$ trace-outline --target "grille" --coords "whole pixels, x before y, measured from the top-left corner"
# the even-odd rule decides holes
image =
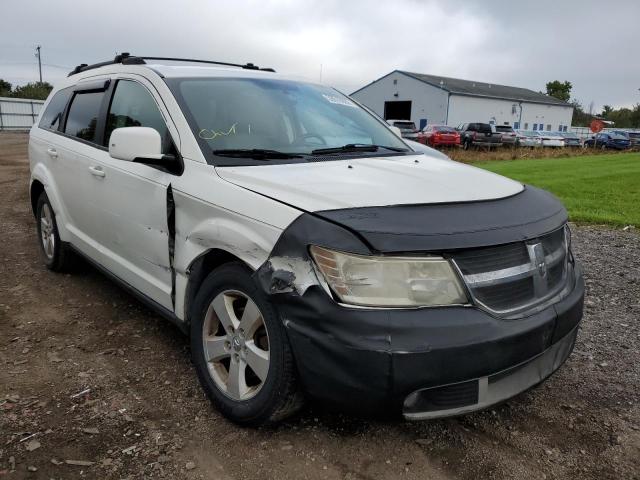
[[[527,241],[498,246],[462,251],[451,256],[460,271],[475,301],[497,314],[515,314],[534,307],[557,295],[566,285],[568,253],[568,232],[565,227],[544,236]]]

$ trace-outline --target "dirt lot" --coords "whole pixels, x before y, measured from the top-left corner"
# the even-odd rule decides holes
[[[236,479],[249,478],[406,479],[551,478],[618,479],[640,478],[640,235],[633,231],[574,226],[574,245],[586,271],[588,294],[585,316],[574,353],[563,368],[543,385],[495,409],[455,419],[418,423],[358,419],[325,412],[316,405],[274,430],[241,429],[223,419],[204,398],[190,363],[187,338],[87,265],[69,276],[47,272],[40,259],[28,197],[28,167],[24,135],[0,133],[0,469],[0,478],[177,478]]]

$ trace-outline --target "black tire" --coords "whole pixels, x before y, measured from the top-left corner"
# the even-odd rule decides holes
[[[303,397],[298,385],[294,360],[286,333],[278,312],[252,278],[250,269],[240,262],[234,262],[221,266],[210,273],[203,283],[194,302],[191,321],[191,349],[192,359],[200,382],[207,395],[219,411],[230,420],[242,426],[262,426],[276,423],[290,416],[302,407]],[[252,397],[245,400],[236,400],[227,395],[216,383],[209,370],[203,342],[203,329],[209,306],[217,296],[228,291],[235,291],[243,294],[253,301],[260,311],[268,337],[269,366],[267,375],[256,394]]]
[[[72,270],[75,262],[73,254],[65,244],[60,240],[55,213],[48,198],[47,194],[43,190],[38,199],[36,209],[36,218],[38,241],[43,259],[47,268],[56,272],[63,272]],[[52,247],[46,247],[43,231],[43,227],[48,230],[49,238],[52,239]],[[42,218],[47,212],[51,226],[47,227],[43,225]]]
[[[463,144],[463,150],[469,150],[471,145],[471,142],[467,139],[466,139]]]

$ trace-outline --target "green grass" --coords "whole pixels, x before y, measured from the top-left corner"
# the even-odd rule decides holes
[[[570,220],[575,222],[617,225],[640,225],[640,153],[625,153],[619,154],[557,158],[478,162],[475,166],[548,190],[560,198],[568,209]]]

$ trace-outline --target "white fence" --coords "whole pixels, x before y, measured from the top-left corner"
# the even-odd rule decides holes
[[[44,100],[22,99],[18,98],[0,97],[0,130],[29,130],[36,121],[43,104]]]

